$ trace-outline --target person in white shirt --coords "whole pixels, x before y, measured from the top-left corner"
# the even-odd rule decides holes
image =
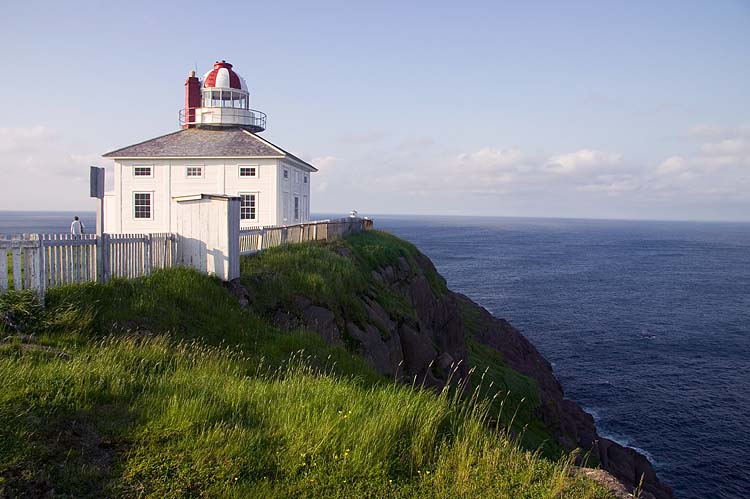
[[[70,231],[71,234],[76,237],[80,237],[84,232],[85,228],[84,224],[80,221],[78,216],[75,216],[71,224]]]

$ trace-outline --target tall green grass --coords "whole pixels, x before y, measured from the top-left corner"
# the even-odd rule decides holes
[[[489,420],[508,420],[490,398],[491,392],[480,388],[468,400],[455,390],[436,394],[387,381],[345,349],[328,347],[318,335],[301,330],[288,332],[275,329],[264,316],[240,306],[219,281],[187,269],[170,269],[139,279],[50,289],[44,311],[29,293],[11,293],[0,297],[0,312],[13,314],[15,327],[0,327],[0,497],[342,497],[415,497],[602,498],[610,496],[593,482],[569,474],[570,459],[552,460],[522,449],[506,432],[491,428]],[[316,300],[336,300],[346,306],[348,295],[372,284],[366,279],[370,268],[405,252],[393,241],[379,254],[376,235],[345,242],[356,253],[356,262],[333,253],[330,246],[313,245],[293,246],[265,253],[262,258],[243,262],[243,271],[254,283],[276,281],[256,296],[257,300],[288,300],[301,291]],[[500,370],[490,374],[525,383]]]
[[[569,476],[567,462],[552,462],[522,450],[504,434],[486,428],[487,405],[477,401],[467,404],[446,391],[441,395],[389,383],[369,387],[326,370],[310,367],[302,354],[279,368],[252,361],[237,350],[179,342],[163,336],[153,338],[109,337],[73,351],[68,358],[34,355],[10,348],[0,355],[0,378],[7,380],[0,394],[0,467],[4,494],[42,490],[53,483],[55,493],[86,497],[109,495],[128,497],[563,497],[588,498],[608,496],[591,482]]]

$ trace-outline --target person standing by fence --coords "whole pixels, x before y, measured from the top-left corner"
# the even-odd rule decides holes
[[[84,224],[80,220],[78,216],[74,216],[74,220],[72,221],[70,229],[70,233],[76,238],[80,238],[80,237],[84,232],[85,228]]]

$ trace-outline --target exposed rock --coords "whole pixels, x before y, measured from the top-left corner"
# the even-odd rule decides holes
[[[380,273],[373,270],[371,273],[373,280],[377,283],[381,285],[385,285],[385,281],[383,277]]]
[[[379,303],[368,297],[365,297],[363,301],[369,320],[389,336],[396,330],[396,323],[390,319],[388,314]]]
[[[455,364],[452,356],[446,352],[442,352],[438,357],[435,366],[439,370],[444,372],[448,372],[454,368]]]
[[[294,307],[295,305],[296,310],[301,311],[305,310],[307,308],[312,305],[312,301],[308,298],[302,295],[295,295],[293,299]]]
[[[349,248],[343,246],[335,248],[335,252],[339,255],[347,258],[351,258],[353,257],[353,253],[352,252]]]
[[[382,340],[379,330],[375,326],[368,324],[363,330],[353,323],[347,323],[346,327],[348,335],[359,343],[362,356],[380,373],[387,376],[395,376],[397,373],[403,361],[398,334],[394,334],[386,340]]]
[[[401,271],[403,277],[401,278],[406,278],[411,272],[411,268],[409,263],[407,259],[405,257],[401,256],[399,256],[397,261],[398,261],[399,270]]]
[[[654,496],[648,493],[643,493],[637,498],[630,492],[631,491],[609,473],[600,469],[585,468],[577,467],[574,469],[574,473],[585,476],[597,482],[609,490],[613,494],[616,499],[652,499]]]
[[[288,331],[292,330],[300,326],[300,322],[295,315],[288,311],[282,310],[276,310],[276,311],[272,319],[273,324],[280,329]]]
[[[234,279],[225,283],[225,285],[230,294],[235,298],[242,307],[248,307],[252,300],[252,295],[246,287],[242,285],[239,278],[238,279]]]
[[[392,266],[386,266],[381,273],[387,282],[390,283],[394,282],[396,279],[396,275],[394,270]]]
[[[437,357],[437,352],[433,346],[429,338],[417,332],[407,325],[402,325],[399,331],[406,372],[410,374],[424,374],[428,369],[430,365]]]
[[[333,312],[326,308],[316,305],[312,305],[302,311],[302,317],[306,325],[321,335],[329,344],[338,345],[342,345],[340,331],[336,322],[336,318]]]

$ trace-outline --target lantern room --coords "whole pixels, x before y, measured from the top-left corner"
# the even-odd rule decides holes
[[[250,97],[245,80],[233,70],[233,65],[222,60],[215,63],[212,70],[205,73],[202,79],[197,78],[192,70],[186,81],[185,108],[180,111],[180,125],[184,128],[207,126],[216,127],[244,127],[255,133],[265,130],[266,126],[266,114],[250,108]]]

